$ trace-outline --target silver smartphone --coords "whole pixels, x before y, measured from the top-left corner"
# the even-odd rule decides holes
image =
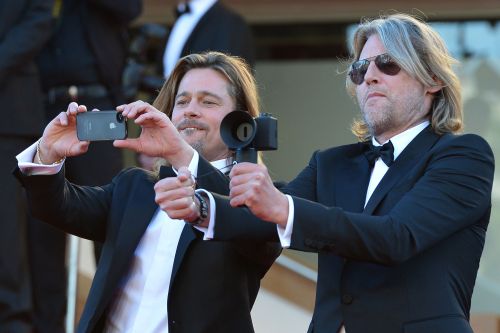
[[[127,130],[127,119],[122,116],[121,112],[112,110],[110,111],[91,111],[78,113],[76,117],[77,132],[77,136],[80,141],[99,141],[123,139],[127,138],[128,131]]]

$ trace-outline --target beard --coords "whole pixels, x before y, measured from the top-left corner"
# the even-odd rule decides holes
[[[204,148],[205,146],[203,140],[197,140],[193,142],[188,142],[194,150],[195,150],[202,156],[204,156],[203,151],[204,153]]]
[[[373,136],[377,136],[382,133],[391,128],[393,123],[393,112],[392,108],[386,108],[382,110],[362,111],[363,119],[367,126],[371,135]]]
[[[371,135],[376,137],[384,133],[390,132],[396,129],[405,128],[413,122],[415,116],[421,113],[423,106],[423,100],[417,95],[408,95],[403,98],[399,97],[393,100],[389,98],[382,103],[378,103],[371,106],[369,102],[366,102],[361,111],[365,124],[366,124]]]

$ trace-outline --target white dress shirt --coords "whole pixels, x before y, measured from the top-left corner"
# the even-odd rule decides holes
[[[124,284],[117,294],[112,303],[104,332],[109,333],[163,333],[168,332],[168,317],[167,306],[170,282],[176,250],[185,222],[169,218],[165,212],[158,208],[140,241],[134,253],[130,269],[124,280]],[[63,163],[55,165],[40,165],[32,162],[36,149],[36,142],[17,156],[19,169],[25,174],[32,175],[43,175],[56,174],[61,170]],[[188,168],[193,176],[197,175],[199,156],[196,151]],[[226,159],[212,162],[213,166],[224,172],[229,162]],[[197,228],[205,232],[207,228]]]
[[[425,121],[393,137],[389,140],[381,144],[376,141],[375,138],[372,138],[373,145],[378,146],[382,145],[389,141],[391,141],[394,147],[394,161],[398,158],[401,153],[412,140],[423,130],[429,125],[429,121]],[[379,183],[389,168],[379,157],[376,161],[370,177],[370,181],[368,187],[365,199],[365,206]],[[289,207],[289,218],[285,229],[278,225],[278,233],[282,247],[287,248],[290,246],[292,232],[293,230],[293,205]],[[292,215],[292,219],[290,221],[290,215]]]
[[[175,22],[169,35],[163,58],[164,70],[164,74],[165,78],[168,78],[180,57],[187,40],[198,23],[204,14],[214,5],[217,0],[191,0],[189,2],[190,12],[181,15]]]

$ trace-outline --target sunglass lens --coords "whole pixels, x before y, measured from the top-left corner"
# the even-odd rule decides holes
[[[359,85],[363,82],[369,63],[368,61],[364,60],[360,60],[352,64],[351,70],[349,74],[351,80],[354,84]]]
[[[384,55],[380,55],[375,58],[375,63],[379,70],[384,73],[384,74],[393,76],[398,74],[401,69],[399,65],[387,54],[382,54]]]

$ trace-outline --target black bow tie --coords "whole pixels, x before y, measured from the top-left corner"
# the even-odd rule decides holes
[[[373,166],[376,160],[380,157],[385,164],[390,167],[394,161],[394,148],[392,142],[388,140],[388,142],[381,146],[374,146],[370,141],[367,145],[367,149],[364,153],[367,159],[371,166]]]
[[[176,18],[178,18],[182,15],[188,13],[192,12],[191,11],[190,7],[188,3],[182,3],[177,6],[176,6],[175,10],[175,14]]]

